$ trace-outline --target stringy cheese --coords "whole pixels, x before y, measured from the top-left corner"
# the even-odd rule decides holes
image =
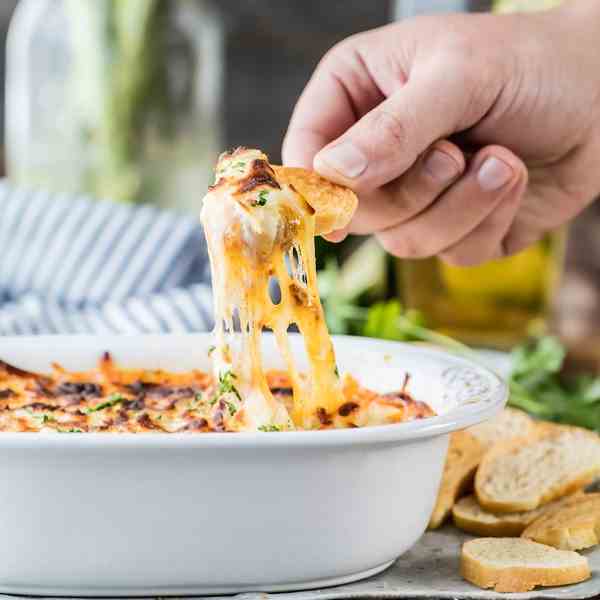
[[[201,216],[209,248],[214,295],[216,348],[213,354],[215,378],[227,378],[235,382],[235,388],[243,402],[237,421],[244,430],[275,426],[284,429],[312,429],[336,411],[344,401],[332,343],[327,330],[317,288],[314,242],[315,228],[314,210],[293,187],[278,182],[266,156],[258,150],[239,149],[233,153],[221,155],[217,167],[216,183],[205,196]],[[293,387],[293,406],[291,413],[273,397],[267,384],[261,356],[261,334],[264,327],[272,330],[282,355],[286,360]],[[295,324],[303,335],[309,366],[308,378],[299,375],[289,346],[288,329]],[[281,293],[281,302],[274,304],[268,291],[271,277],[276,277]]]

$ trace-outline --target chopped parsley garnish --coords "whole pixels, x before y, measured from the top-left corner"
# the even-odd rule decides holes
[[[219,375],[219,385],[215,393],[209,401],[210,406],[213,406],[224,394],[231,393],[235,394],[241,403],[242,400],[241,395],[232,381],[237,377],[232,371],[226,371]]]
[[[88,414],[100,411],[106,408],[112,407],[121,402],[125,400],[125,397],[120,394],[116,393],[109,396],[108,400],[97,405],[93,407],[81,409],[84,414]]]
[[[45,424],[49,422],[55,421],[55,420],[54,416],[47,414],[48,413],[37,414],[31,409],[26,407],[25,411],[34,418],[39,420],[40,424],[41,425]]]
[[[334,371],[335,375],[339,378],[339,376],[340,376],[338,367],[336,364]]]
[[[269,192],[265,190],[261,190],[258,195],[258,198],[252,202],[252,206],[265,206],[267,202],[268,198],[268,194]]]
[[[81,429],[77,428],[73,428],[69,429],[57,429],[57,432],[62,433],[83,433],[85,432]]]
[[[195,394],[194,399],[190,402],[188,411],[189,410],[195,410],[202,404],[204,400],[203,396],[201,392],[199,392]]]
[[[217,398],[227,393],[234,393],[241,402],[242,400],[241,396],[239,393],[232,380],[236,378],[236,376],[232,371],[227,371],[219,375],[219,387],[217,393]]]
[[[243,171],[246,165],[246,163],[242,161],[235,163],[232,166],[232,168],[239,170],[241,172]]]
[[[55,418],[51,415],[45,413],[41,415],[37,415],[33,414],[34,418],[40,419],[40,424],[44,424],[55,421]]]
[[[262,432],[279,432],[281,431],[281,427],[277,425],[262,425],[258,427],[258,430]]]
[[[227,401],[225,403],[228,409],[231,416],[234,416],[238,410],[235,404],[231,402]]]
[[[209,356],[216,350],[216,346],[214,345],[210,345],[208,349],[208,356]]]

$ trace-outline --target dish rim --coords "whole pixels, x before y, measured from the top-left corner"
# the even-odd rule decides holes
[[[416,355],[427,356],[446,362],[449,366],[463,366],[486,374],[496,384],[485,402],[471,402],[454,408],[442,415],[401,423],[344,429],[273,432],[204,432],[199,434],[158,432],[130,433],[104,432],[62,433],[56,432],[0,432],[0,448],[59,448],[73,446],[84,448],[123,449],[131,447],[148,449],[185,448],[310,448],[401,443],[443,435],[476,424],[494,416],[504,407],[508,398],[508,387],[504,379],[488,366],[442,349],[389,340],[347,335],[332,335],[334,343],[347,341],[353,343],[364,340],[372,345],[393,348]],[[50,339],[54,342],[69,339],[80,341],[87,339],[105,340],[110,353],[110,340],[126,338],[155,339],[162,337],[199,338],[211,336],[207,331],[186,334],[79,335],[5,336],[0,341],[0,351],[3,342],[43,342]],[[374,353],[391,354],[389,350],[373,348]]]

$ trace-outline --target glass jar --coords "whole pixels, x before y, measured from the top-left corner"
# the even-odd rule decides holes
[[[6,153],[8,177],[16,183],[64,192],[82,192],[126,202],[150,202],[163,207],[198,211],[198,198],[210,182],[212,169],[221,144],[223,32],[220,18],[207,0],[122,0],[118,2],[91,0],[21,0],[11,22],[7,43]]]

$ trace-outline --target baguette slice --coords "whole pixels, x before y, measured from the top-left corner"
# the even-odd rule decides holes
[[[278,181],[284,184],[291,185],[312,207],[315,211],[316,223],[316,234],[322,235],[341,229],[349,223],[358,205],[358,199],[356,195],[351,189],[332,182],[324,178],[315,172],[300,168],[271,165],[275,172]]]
[[[461,554],[461,573],[464,579],[484,589],[493,588],[497,592],[527,592],[538,586],[557,586],[578,583],[586,580],[591,576],[587,559],[575,552],[560,550],[521,538],[480,538],[464,543]]]
[[[436,504],[429,523],[429,529],[435,529],[442,525],[450,515],[453,506],[457,499],[467,492],[473,481],[474,474],[485,451],[483,447],[474,436],[465,431],[459,431],[451,435],[449,448]]]
[[[535,425],[533,420],[524,412],[520,410],[511,408],[506,408],[494,418],[490,420],[472,427],[467,430],[473,435],[488,449],[497,443],[518,437],[525,437],[529,435],[534,431]]]
[[[485,510],[501,513],[518,512],[532,510],[583,487],[591,482],[600,471],[600,437],[596,434],[581,428],[544,424],[537,427],[534,434],[498,444],[485,455],[478,470],[475,481],[475,488],[478,502]]]
[[[471,534],[488,537],[519,537],[529,525],[554,508],[559,508],[577,497],[585,496],[582,490],[573,495],[553,502],[531,511],[508,513],[496,513],[485,510],[478,503],[475,496],[471,495],[461,499],[454,506],[452,512],[455,525],[460,529]],[[535,539],[543,543],[548,543],[541,540]]]
[[[571,499],[559,506],[547,511],[524,530],[522,537],[563,550],[579,550],[591,547],[600,543],[600,493],[579,496]]]

